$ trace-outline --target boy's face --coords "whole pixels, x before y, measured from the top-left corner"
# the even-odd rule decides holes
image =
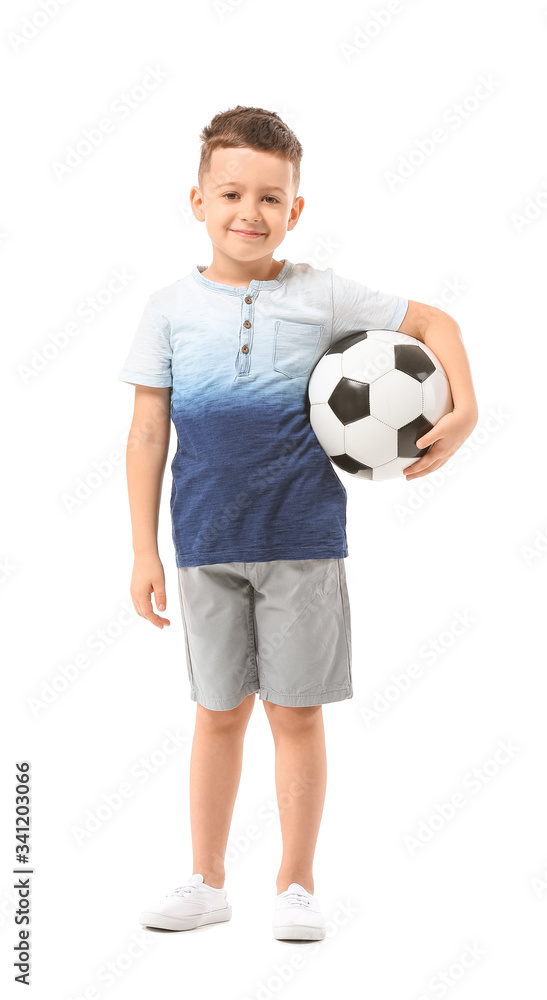
[[[252,262],[271,255],[285,237],[287,231],[294,228],[304,205],[304,198],[295,196],[292,179],[292,164],[278,155],[245,147],[216,149],[212,154],[210,171],[205,177],[202,188],[192,187],[190,197],[194,216],[201,221],[205,220],[207,231],[212,243],[221,253],[237,262]],[[241,230],[262,234],[251,237],[240,235]]]

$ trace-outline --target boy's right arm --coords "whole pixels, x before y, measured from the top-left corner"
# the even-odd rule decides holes
[[[130,590],[134,606],[138,614],[160,628],[171,623],[153,611],[150,594],[154,591],[157,608],[162,611],[166,605],[164,570],[158,553],[157,536],[162,485],[169,445],[171,420],[170,409],[171,387],[161,388],[136,385],[134,412],[127,443],[126,466],[134,554],[135,558]]]

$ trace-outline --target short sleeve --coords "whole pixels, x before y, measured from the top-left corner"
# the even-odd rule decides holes
[[[372,289],[355,280],[343,277],[337,274],[330,267],[332,282],[332,335],[331,344],[349,334],[374,329],[397,330],[405,316],[408,306],[408,298]]]
[[[117,380],[154,387],[167,387],[172,386],[171,358],[172,354],[169,333],[169,321],[164,317],[157,317],[154,311],[152,294],[148,300],[134,335],[132,343],[124,364],[118,376]]]

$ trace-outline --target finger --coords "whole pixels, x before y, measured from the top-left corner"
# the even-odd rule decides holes
[[[431,445],[442,439],[443,435],[434,427],[415,442],[417,447],[422,448],[427,447]]]
[[[433,461],[435,461],[438,455],[438,448],[432,446],[425,454],[421,456],[412,464],[403,469],[403,474],[407,475],[407,470],[411,470],[420,471],[425,468]]]
[[[407,480],[428,474],[435,470],[445,463],[446,459],[438,459],[417,473],[407,476]]]
[[[164,624],[170,625],[169,620],[158,615],[153,610],[150,594],[148,594],[139,598],[139,602],[141,607],[141,615],[152,623],[158,627],[163,628]]]
[[[156,605],[159,610],[165,610],[166,606],[166,597],[165,588],[163,584],[158,583],[157,586],[154,582],[153,587],[155,597]]]
[[[413,473],[420,471],[426,467],[425,463],[424,463],[423,459],[420,459],[403,469],[403,474],[406,475],[412,472]]]
[[[431,460],[431,452],[428,452],[426,456],[423,457],[411,465],[406,467],[406,469],[402,471],[406,475],[408,469],[408,474],[416,475],[414,474],[429,470],[429,468],[433,465],[436,460],[435,456]]]

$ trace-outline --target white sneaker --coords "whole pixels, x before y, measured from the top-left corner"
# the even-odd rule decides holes
[[[227,900],[225,887],[217,888],[205,884],[201,873],[191,875],[189,880],[169,893],[159,903],[140,913],[140,923],[147,926],[173,930],[186,930],[210,923],[229,920],[232,914],[232,909]]]
[[[320,940],[325,937],[326,929],[326,921],[320,909],[317,899],[299,884],[294,882],[289,885],[287,890],[277,895],[274,903],[273,928],[274,938],[282,940]]]

